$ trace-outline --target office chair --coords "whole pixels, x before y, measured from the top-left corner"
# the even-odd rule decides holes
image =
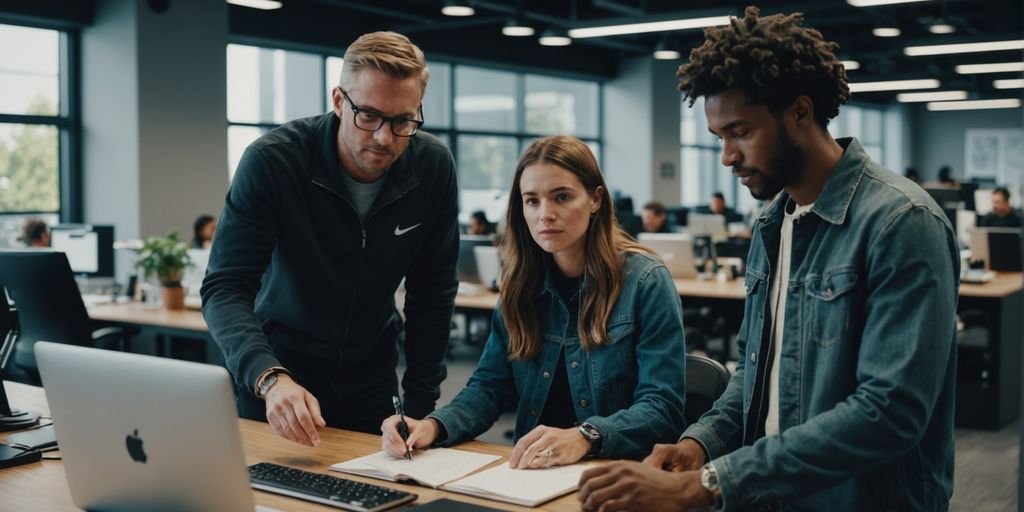
[[[65,253],[46,250],[0,250],[0,283],[4,284],[18,312],[18,334],[12,357],[13,367],[21,372],[12,372],[12,377],[30,384],[41,385],[34,353],[34,346],[37,341],[50,341],[91,347],[127,349],[128,341],[123,328],[111,327],[94,330],[78,289]]]
[[[714,403],[725,390],[731,378],[731,374],[725,366],[715,360],[702,356],[690,354],[686,356],[686,401],[684,415],[687,424],[693,424],[704,414],[711,409]]]

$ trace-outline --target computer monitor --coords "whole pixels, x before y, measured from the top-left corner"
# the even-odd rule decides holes
[[[970,233],[972,259],[984,261],[986,270],[1013,272],[1020,272],[1024,266],[1022,259],[1021,236],[1022,228],[1004,228],[987,227],[972,229]]]
[[[686,279],[696,279],[698,275],[696,267],[693,244],[693,239],[689,234],[677,233],[640,233],[638,241],[652,250],[660,256],[673,278]]]
[[[961,206],[965,202],[960,188],[934,187],[926,187],[925,190],[936,202],[941,207],[945,209],[955,209]]]
[[[625,211],[616,211],[615,216],[620,227],[628,234],[635,239],[639,233],[643,231],[643,225],[641,216],[631,212]]]
[[[476,284],[482,284],[482,282],[477,268],[476,259],[474,252],[474,247],[481,246],[492,246],[493,242],[492,237],[488,235],[465,235],[460,235],[460,243],[457,266],[457,275],[460,282]]]
[[[114,277],[114,225],[66,224],[59,224],[51,227],[51,246],[54,250],[66,253],[72,271],[77,274],[83,274],[95,277]]]
[[[687,232],[692,236],[708,236],[714,241],[721,241],[728,238],[728,233],[725,215],[707,214],[702,214],[691,212],[688,216]]]

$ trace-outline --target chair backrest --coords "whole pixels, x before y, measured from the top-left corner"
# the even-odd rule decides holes
[[[0,250],[0,279],[17,308],[20,328],[17,344],[12,359],[16,365],[33,373],[37,370],[34,352],[34,344],[41,340],[85,346],[92,345],[90,321],[65,253],[47,250]]]
[[[705,413],[710,410],[713,404],[724,391],[728,385],[731,375],[726,367],[717,361],[703,356],[688,354],[686,358],[686,401],[684,414],[687,424],[691,424],[695,422]]]

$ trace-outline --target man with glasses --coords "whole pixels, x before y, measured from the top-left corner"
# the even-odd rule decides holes
[[[392,395],[398,395],[396,369],[401,322],[394,300],[395,289],[405,279],[405,371],[403,381],[406,414],[420,418],[433,410],[445,372],[444,360],[457,285],[455,269],[458,251],[457,186],[452,155],[437,138],[419,131],[424,119],[421,103],[429,76],[423,52],[405,37],[390,31],[362,35],[347,49],[339,85],[332,90],[333,113],[293,121],[265,134],[246,149],[228,192],[202,291],[204,316],[234,378],[239,414],[245,418],[266,419],[279,436],[310,446],[319,444],[318,427],[327,426],[372,432],[393,412]]]

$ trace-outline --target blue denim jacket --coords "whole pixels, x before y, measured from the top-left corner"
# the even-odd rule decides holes
[[[630,252],[625,255],[623,288],[608,320],[609,343],[587,352],[580,345],[576,318],[570,316],[550,277],[550,271],[535,301],[544,342],[540,355],[524,361],[509,361],[508,356],[508,338],[500,307],[495,310],[491,331],[477,368],[465,387],[450,403],[429,415],[442,423],[448,434],[444,444],[453,444],[473,438],[489,429],[503,412],[514,404],[516,409],[515,437],[516,441],[535,427],[548,395],[561,349],[565,350],[566,371],[577,419],[593,424],[603,435],[600,451],[594,455],[603,458],[642,458],[648,454],[655,443],[672,442],[684,426],[685,368],[685,346],[680,300],[669,272],[661,262],[647,254]]]
[[[958,293],[959,258],[954,233],[944,213],[919,186],[871,162],[857,140],[840,139],[845,151],[809,214],[794,223],[792,255],[779,378],[779,435],[755,439],[757,398],[768,385],[764,369],[770,358],[769,290],[780,242],[780,227],[788,195],[783,192],[756,222],[748,260],[745,313],[738,337],[739,359],[737,371],[716,406],[682,434],[702,443],[719,474],[724,505],[730,510],[781,502],[783,510],[873,511],[896,510],[946,511],[952,491],[954,463],[953,419],[956,348],[955,316]]]

